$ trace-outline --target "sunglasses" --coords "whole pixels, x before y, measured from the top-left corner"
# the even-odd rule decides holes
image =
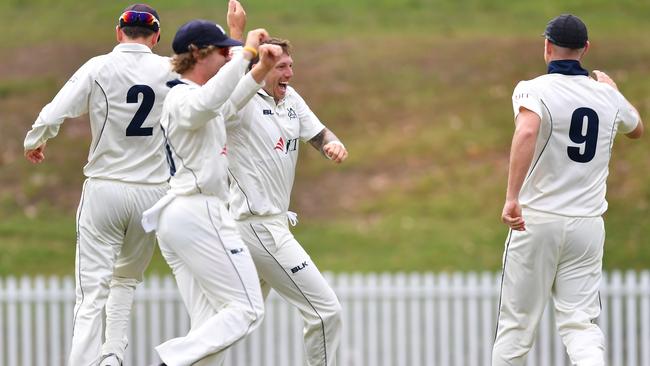
[[[126,11],[121,15],[119,19],[119,23],[120,27],[128,25],[139,26],[137,25],[151,27],[156,31],[160,28],[160,24],[157,18],[152,14],[147,12],[131,11]]]

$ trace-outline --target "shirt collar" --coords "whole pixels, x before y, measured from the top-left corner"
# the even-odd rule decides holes
[[[272,97],[262,88],[260,88],[257,93],[258,94],[263,97],[268,98],[274,99],[272,98],[274,97]]]
[[[560,74],[574,76],[580,75],[587,76],[589,75],[589,72],[581,66],[580,62],[576,60],[557,60],[549,62],[548,67],[548,74]]]
[[[198,86],[200,87],[201,86],[197,83],[189,79],[185,78],[179,78],[177,80],[184,84]]]
[[[188,80],[184,81],[180,79],[173,79],[175,80],[170,80],[166,82],[166,84],[169,88],[173,88],[175,86],[182,84],[188,84],[187,81]]]
[[[114,51],[125,52],[139,52],[152,53],[152,50],[147,46],[143,44],[137,43],[120,43],[114,47]]]
[[[259,95],[265,98],[266,99],[270,99],[275,105],[275,101],[274,98],[267,93],[263,88],[260,88],[257,93]],[[286,99],[286,95],[285,94],[285,98],[281,99],[277,104],[278,106],[284,103]]]

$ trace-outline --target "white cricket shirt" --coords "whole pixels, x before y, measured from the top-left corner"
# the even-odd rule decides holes
[[[260,90],[237,116],[227,121],[230,167],[230,212],[235,219],[240,220],[253,215],[262,216],[276,215],[287,212],[294,178],[299,149],[299,141],[308,141],[322,131],[325,127],[293,88],[288,87],[285,98],[277,103],[264,90]]]
[[[544,212],[573,217],[590,217],[602,215],[607,210],[606,191],[606,182],[611,151],[616,133],[628,133],[635,129],[639,121],[639,116],[622,94],[610,86],[581,75],[547,74],[528,81],[521,81],[516,87],[513,94],[515,120],[522,106],[540,116],[541,122],[533,159],[520,193],[519,200],[522,207]]]
[[[163,145],[164,141],[159,122],[163,102],[169,89],[166,82],[177,77],[171,70],[169,59],[155,54],[145,45],[133,43],[123,43],[116,46],[111,53],[91,58],[70,78],[50,103],[43,108],[24,141],[25,150],[35,148],[56,135],[65,119],[89,113],[92,138],[87,164],[84,169],[85,176],[130,182],[155,184],[165,182],[170,176]]]
[[[203,194],[217,196],[225,203],[227,202],[228,187],[227,176],[229,150],[226,144],[226,133],[223,119],[235,113],[244,106],[263,84],[256,83],[250,74],[243,77],[249,63],[239,52],[220,69],[218,73],[201,87],[189,80],[181,79],[182,84],[174,86],[169,93],[164,103],[161,121],[171,153],[171,160],[175,173],[170,180],[170,193],[177,195]]]

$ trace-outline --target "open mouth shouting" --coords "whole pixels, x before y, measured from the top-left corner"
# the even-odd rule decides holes
[[[280,93],[282,97],[286,94],[287,88],[289,84],[289,82],[287,81],[282,81],[278,82],[278,90]]]
[[[276,103],[285,97],[288,89],[289,83],[293,76],[293,61],[289,55],[283,53],[283,55],[274,68],[267,76],[265,79],[266,85],[265,90],[275,99]]]

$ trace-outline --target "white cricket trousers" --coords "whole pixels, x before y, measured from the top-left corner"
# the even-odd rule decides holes
[[[568,217],[525,211],[526,231],[511,231],[507,240],[503,263],[503,274],[496,336],[492,358],[492,366],[523,365],[536,336],[538,325],[550,296],[553,296],[555,316],[558,330],[573,365],[584,366],[605,366],[605,346],[604,335],[595,322],[600,313],[599,287],[601,282],[603,249],[605,234],[603,219],[599,217],[584,218]]]
[[[135,288],[142,280],[144,272],[151,259],[155,243],[155,236],[144,232],[140,222],[143,210],[151,206],[163,196],[168,188],[167,183],[154,185],[129,183],[92,178],[88,178],[84,184],[80,202],[77,213],[77,238],[75,266],[76,292],[76,302],[74,310],[72,342],[68,366],[96,366],[102,354],[114,353],[122,360],[127,343],[127,332]],[[106,325],[105,342],[102,347],[102,319],[104,306],[106,309]]]
[[[340,342],[342,328],[341,315],[341,306],[334,292],[304,249],[296,240],[289,229],[286,214],[269,217],[253,217],[236,223],[244,241],[249,247],[259,275],[263,293],[265,298],[273,287],[283,298],[298,309],[302,316],[304,324],[304,342],[308,366],[336,366],[336,355]]]
[[[222,202],[215,196],[197,195],[177,196],[160,213],[157,232],[161,253],[173,271],[180,293],[191,319],[191,329],[187,335],[169,340],[156,347],[159,357],[169,366],[207,365],[216,366],[223,364],[226,349],[256,329],[263,319],[264,308],[263,299],[256,270],[248,249],[239,236],[233,220]]]

